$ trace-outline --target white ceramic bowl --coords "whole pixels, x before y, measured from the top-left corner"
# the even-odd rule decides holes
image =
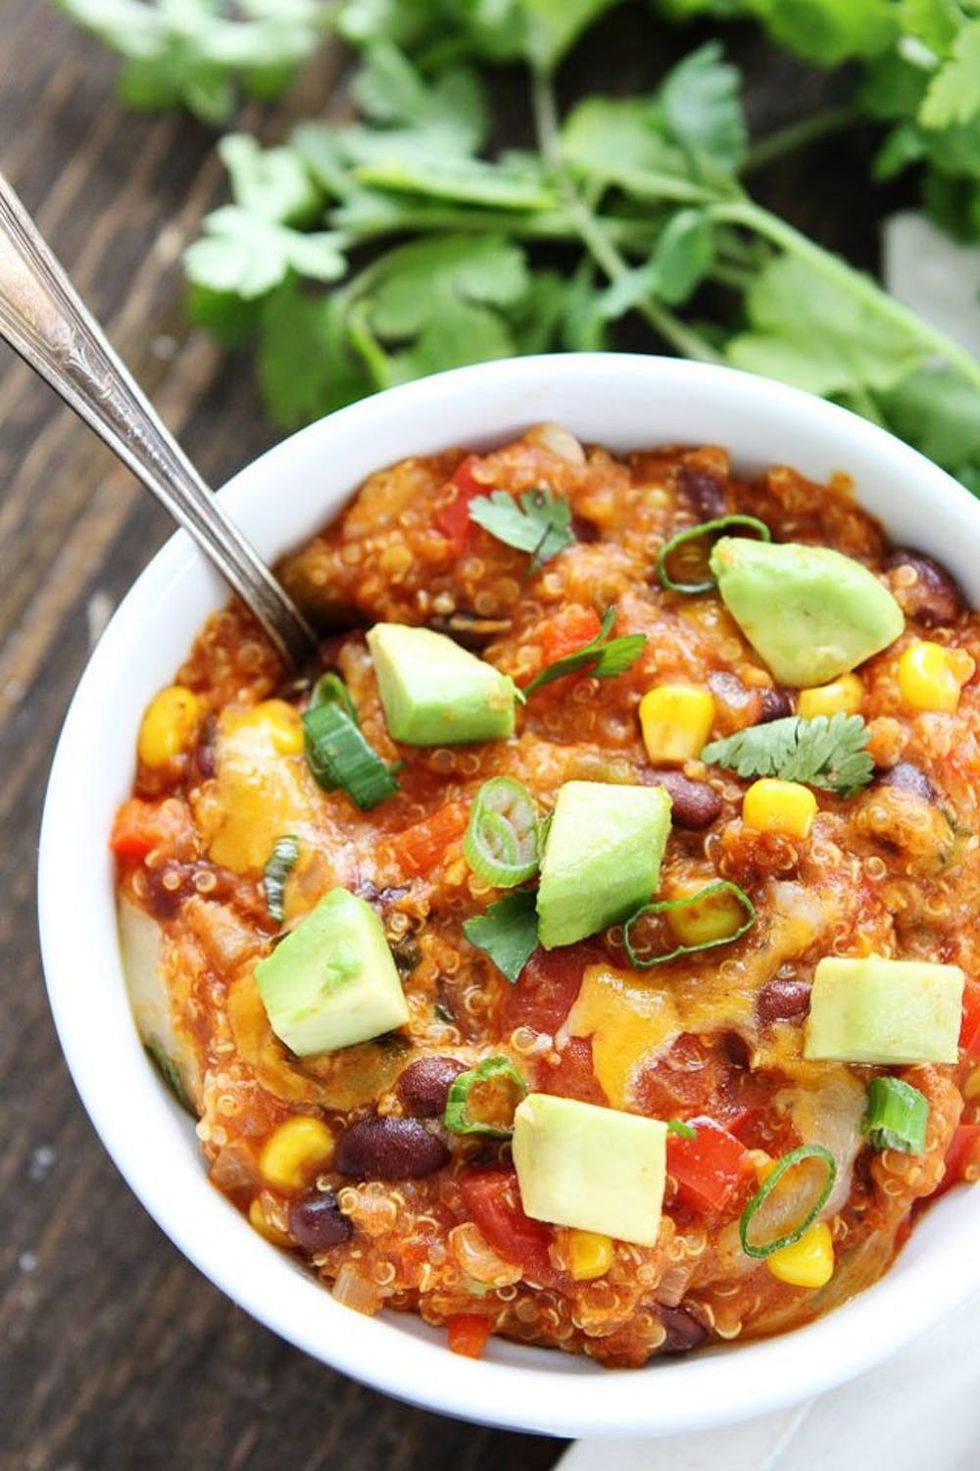
[[[49,996],[62,1045],[84,1104],[113,1159],[143,1204],[185,1255],[242,1308],[301,1349],[366,1383],[419,1405],[485,1423],[568,1436],[662,1435],[737,1421],[802,1400],[864,1371],[935,1323],[980,1287],[980,1190],[956,1189],[926,1214],[884,1280],[825,1318],[780,1338],[652,1364],[644,1370],[609,1372],[582,1358],[495,1341],[479,1363],[452,1355],[438,1333],[407,1314],[362,1317],[340,1305],[298,1265],[259,1238],[205,1177],[192,1126],[171,1099],[143,1054],[130,1016],[117,947],[112,865],[106,844],[114,809],[130,790],[139,715],[152,694],[172,677],[201,622],[227,597],[223,585],[181,532],[155,557],[120,607],[91,658],[64,725],[48,790],[40,854],[40,929]],[[980,505],[935,466],[876,427],[828,403],[760,378],[714,367],[642,356],[584,355],[520,359],[464,369],[388,391],[305,429],[241,472],[221,493],[227,507],[267,558],[297,546],[330,517],[370,471],[409,455],[431,453],[452,444],[478,448],[506,441],[536,421],[559,420],[581,438],[623,450],[669,442],[725,444],[743,474],[783,461],[819,481],[841,469],[853,476],[859,501],[885,522],[895,540],[928,551],[953,570],[973,602],[980,602]]]

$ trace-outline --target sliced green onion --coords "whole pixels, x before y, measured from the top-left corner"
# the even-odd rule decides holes
[[[718,880],[707,885],[696,893],[677,900],[666,900],[644,905],[630,916],[624,927],[623,944],[631,965],[637,969],[645,969],[671,961],[681,956],[733,943],[747,932],[756,920],[756,909],[748,895],[735,883],[725,880]],[[731,934],[694,945],[680,945],[663,954],[651,955],[635,949],[632,943],[632,929],[644,916],[660,914],[694,905],[721,891],[732,894],[745,912],[746,918],[742,925]]]
[[[315,708],[324,704],[337,704],[346,712],[355,724],[359,725],[359,719],[355,705],[346,684],[336,673],[329,672],[322,675],[316,682],[312,689],[309,708]]]
[[[690,1125],[678,1119],[671,1119],[666,1121],[666,1127],[669,1132],[686,1139],[694,1139],[698,1136],[696,1130]]]
[[[920,1154],[924,1151],[929,1113],[929,1105],[925,1096],[914,1087],[892,1076],[876,1076],[868,1088],[868,1106],[863,1126],[872,1149],[879,1150],[889,1149],[910,1154]]]
[[[473,802],[464,839],[464,852],[467,862],[477,876],[499,888],[511,888],[531,877],[537,870],[539,863],[539,828],[536,804],[528,789],[512,778],[498,777],[483,783]]]
[[[362,812],[370,810],[395,792],[399,786],[393,774],[369,744],[341,701],[324,703],[307,710],[303,716],[305,754],[310,770],[320,786],[327,791],[342,787]]]
[[[494,1056],[483,1061],[474,1068],[457,1076],[450,1087],[444,1113],[444,1125],[451,1132],[458,1134],[474,1134],[498,1138],[509,1138],[513,1131],[511,1125],[482,1120],[470,1116],[470,1096],[474,1088],[500,1080],[508,1084],[514,1097],[514,1108],[527,1095],[527,1086],[522,1076],[505,1056]]]
[[[822,1145],[812,1143],[799,1146],[781,1157],[756,1193],[745,1206],[739,1224],[740,1241],[745,1255],[755,1259],[764,1259],[774,1253],[799,1241],[818,1217],[830,1195],[837,1175],[837,1166],[833,1155]],[[822,1168],[822,1179],[815,1191],[811,1204],[799,1221],[788,1229],[766,1241],[752,1242],[749,1237],[750,1228],[755,1218],[766,1205],[774,1191],[789,1171],[810,1159],[817,1161]]]
[[[716,584],[712,577],[694,582],[682,582],[674,579],[669,572],[669,562],[679,550],[703,538],[723,534],[731,528],[739,527],[756,531],[762,541],[771,541],[771,532],[765,523],[750,515],[733,514],[697,524],[678,533],[666,542],[659,552],[656,563],[656,572],[661,585],[668,590],[687,595],[700,594],[712,590]]]
[[[262,885],[269,913],[274,920],[281,923],[284,917],[284,892],[287,879],[298,859],[300,851],[299,841],[295,836],[287,835],[277,840],[263,871]]]

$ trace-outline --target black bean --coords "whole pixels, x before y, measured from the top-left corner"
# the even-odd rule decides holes
[[[683,1308],[671,1308],[664,1306],[658,1306],[657,1311],[661,1321],[666,1330],[667,1336],[660,1349],[660,1353],[669,1354],[688,1352],[703,1343],[707,1337],[707,1330]]]
[[[343,1134],[337,1151],[336,1166],[340,1173],[363,1179],[394,1180],[428,1175],[443,1166],[449,1160],[449,1151],[445,1143],[417,1120],[374,1117],[357,1122]]]
[[[916,619],[926,627],[932,627],[953,622],[963,610],[964,600],[959,588],[950,574],[931,558],[921,553],[901,548],[893,551],[886,559],[885,566],[890,569],[907,566],[913,568],[917,574],[915,582],[910,584],[900,583],[893,588],[896,598],[906,615]]]
[[[889,787],[912,794],[928,804],[935,805],[937,801],[937,794],[930,780],[920,768],[911,762],[901,761],[893,767],[878,774],[875,780],[876,786]]]
[[[407,1113],[421,1117],[435,1117],[443,1114],[449,1089],[455,1078],[465,1070],[465,1065],[454,1058],[445,1056],[426,1056],[418,1059],[407,1067],[398,1078],[395,1089],[398,1097]]]
[[[701,467],[684,464],[680,467],[677,477],[679,488],[700,521],[716,519],[724,515],[727,510],[724,480]]]
[[[664,787],[670,794],[672,801],[672,819],[678,826],[689,829],[701,830],[711,825],[721,813],[722,799],[714,789],[705,783],[692,781],[679,772],[671,770],[643,770],[642,781],[644,785]]]
[[[764,1025],[779,1020],[790,1020],[802,1017],[809,1011],[811,986],[807,981],[789,978],[776,978],[764,985],[757,994],[756,1001],[757,1016]]]
[[[291,1206],[288,1221],[289,1234],[298,1246],[311,1253],[321,1252],[347,1241],[353,1232],[352,1222],[340,1210],[336,1197],[330,1190],[323,1192],[310,1192],[297,1199]]]
[[[777,688],[763,690],[762,695],[762,711],[759,723],[766,723],[790,716],[792,712],[792,704],[790,696],[786,690]]]

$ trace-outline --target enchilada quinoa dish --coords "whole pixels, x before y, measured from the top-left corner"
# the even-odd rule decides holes
[[[454,1351],[478,1357],[492,1333],[626,1367],[708,1342],[774,1334],[822,1314],[884,1273],[928,1201],[980,1176],[980,847],[980,622],[945,571],[919,552],[895,547],[840,483],[819,487],[783,466],[745,483],[719,448],[663,448],[617,458],[550,425],[498,450],[409,460],[371,476],[339,518],[280,568],[285,585],[324,633],[317,667],[293,680],[239,605],[212,616],[172,685],[152,699],[139,731],[137,782],[113,829],[125,964],[143,1040],[194,1115],[210,1178],[264,1237],[307,1263],[341,1302],[361,1312],[406,1309],[443,1328]]]

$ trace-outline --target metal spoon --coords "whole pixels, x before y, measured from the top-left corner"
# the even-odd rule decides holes
[[[317,641],[308,623],[242,533],[237,529],[157,415],[82,302],[12,188],[0,172],[0,334],[114,452],[190,534],[258,620],[292,669],[308,661]]]

